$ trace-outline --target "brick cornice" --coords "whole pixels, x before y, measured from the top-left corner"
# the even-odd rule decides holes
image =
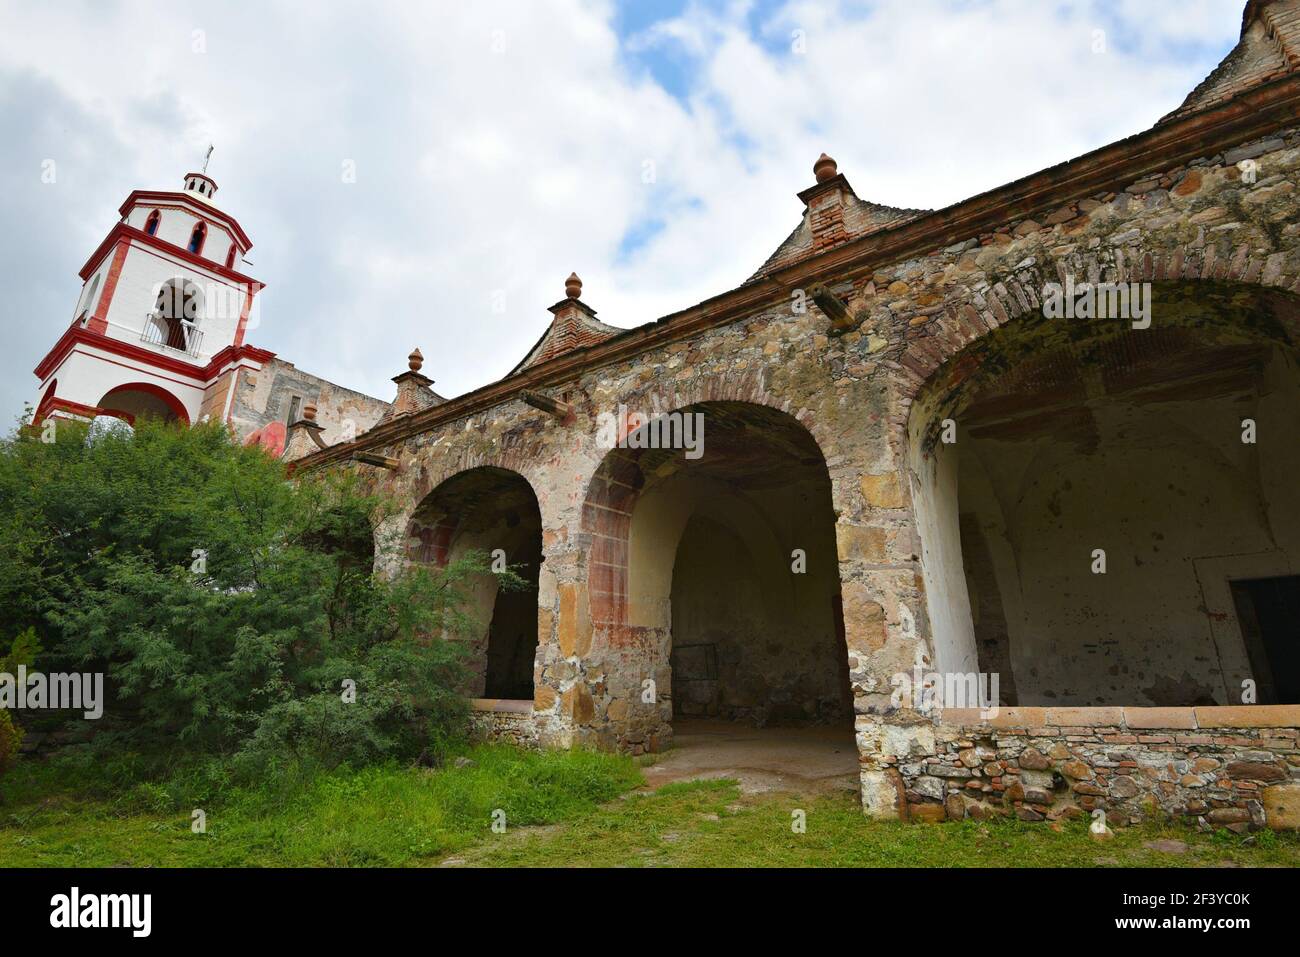
[[[355,451],[385,447],[444,422],[468,416],[516,397],[522,389],[544,389],[565,383],[593,368],[611,364],[768,308],[787,298],[791,290],[833,277],[838,281],[854,278],[883,265],[932,252],[1035,214],[1052,211],[1069,201],[1106,191],[1116,191],[1149,175],[1198,158],[1212,156],[1228,148],[1300,122],[1300,77],[1298,73],[1264,84],[1205,111],[1191,114],[940,210],[930,212],[891,228],[854,239],[808,258],[775,269],[762,278],[594,345],[575,349],[439,405],[373,428],[351,443],[334,446],[294,463],[296,469],[310,469],[348,459]]]

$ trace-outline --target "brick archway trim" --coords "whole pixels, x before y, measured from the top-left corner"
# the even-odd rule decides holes
[[[1180,281],[1193,282],[1235,282],[1283,293],[1300,294],[1300,272],[1290,273],[1283,271],[1290,251],[1277,251],[1266,256],[1252,255],[1248,244],[1237,245],[1230,256],[1220,256],[1215,245],[1192,243],[1161,248],[1116,247],[1113,262],[1102,259],[1094,250],[1074,259],[1068,268],[1064,259],[1051,260],[1041,269],[996,283],[985,293],[948,306],[940,313],[933,335],[912,341],[892,366],[899,388],[901,415],[897,421],[905,423],[911,406],[940,369],[971,345],[1010,322],[1041,309],[1041,290],[1044,282],[1063,281],[1068,271],[1077,277],[1100,277],[1094,281],[1119,283]],[[1300,321],[1294,321],[1288,333],[1292,344],[1300,343]]]

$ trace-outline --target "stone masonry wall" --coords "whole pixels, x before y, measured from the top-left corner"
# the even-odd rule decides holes
[[[1300,706],[1252,706],[1192,708],[1008,708],[986,721],[973,711],[948,711],[933,731],[933,754],[903,754],[891,757],[901,777],[909,819],[916,821],[956,820],[1013,814],[1024,821],[1050,821],[1104,811],[1111,825],[1171,817],[1189,819],[1204,827],[1220,825],[1239,832],[1262,827],[1295,828],[1300,822]]]
[[[325,429],[321,437],[328,445],[342,440],[346,423],[351,422],[352,435],[360,434],[373,426],[389,407],[387,403],[304,372],[285,360],[272,359],[258,372],[242,372],[239,377],[229,417],[240,439],[276,420],[289,426],[287,419],[292,396],[300,399],[299,410],[309,404],[317,405],[317,422]]]
[[[502,710],[497,703],[485,698],[473,701],[470,716],[470,733],[472,738],[510,743],[520,747],[535,748],[540,743],[532,711]]]
[[[950,744],[928,716],[892,705],[890,675],[911,671],[918,649],[934,660],[910,473],[923,453],[907,437],[910,408],[924,387],[935,382],[947,402],[979,357],[953,362],[980,338],[1019,317],[1041,321],[1041,288],[1066,273],[1094,281],[1203,280],[1249,284],[1287,294],[1300,293],[1300,133],[1292,128],[1109,191],[1072,199],[1037,219],[1011,218],[1003,227],[902,262],[884,263],[826,283],[858,319],[856,329],[832,337],[827,318],[795,289],[749,316],[599,367],[587,367],[566,383],[541,390],[548,397],[574,406],[563,422],[516,399],[437,423],[427,430],[373,450],[398,459],[395,472],[352,464],[409,509],[379,530],[380,567],[401,561],[406,520],[435,485],[465,469],[488,464],[517,471],[533,486],[542,514],[544,564],[540,575],[534,717],[539,742],[559,746],[582,744],[650,751],[667,745],[670,731],[662,705],[641,702],[641,680],[661,665],[663,636],[610,616],[592,587],[605,582],[606,570],[592,566],[594,542],[617,536],[627,517],[614,508],[584,521],[584,507],[608,477],[596,419],[619,408],[662,412],[713,399],[750,402],[785,411],[812,433],[824,456],[832,486],[846,641],[863,766],[863,803],[869,813],[887,817],[905,813],[910,803],[895,755],[938,756],[925,743]],[[1174,738],[1169,760],[1241,762],[1240,754],[1204,755]],[[1039,742],[1071,744],[1069,731],[1036,731]],[[1259,173],[1250,183],[1235,165],[1242,158],[1255,159]],[[1300,341],[1294,322],[1271,331],[1292,343]],[[1013,760],[993,737],[994,760]],[[1277,751],[1249,742],[1224,748]],[[1238,808],[1237,786],[1225,800]]]
[[[914,439],[889,437],[900,473],[893,488],[911,526],[917,518],[915,497],[927,486],[923,471],[934,466],[925,448],[943,416],[960,417],[964,399],[962,385],[989,358],[980,348],[989,334],[1014,321],[1059,323],[1059,335],[1070,336],[1069,322],[1042,319],[1043,285],[1073,276],[1076,281],[1240,283],[1292,295],[1300,291],[1300,132],[1293,128],[1150,175],[1121,188],[1077,199],[1040,218],[1009,219],[1005,226],[908,261],[879,267],[869,276],[838,287],[861,321],[858,329],[833,341],[826,358],[833,363],[842,353],[865,353],[881,372],[895,372],[891,425],[906,431],[916,402],[924,419]],[[931,722],[920,714],[879,701],[888,679],[858,698],[859,749],[863,757],[863,803],[889,817],[896,802],[902,812],[901,784],[884,755],[905,750],[908,737],[929,735]],[[1251,332],[1294,346],[1300,342],[1300,311],[1281,311]],[[915,631],[929,654],[934,652],[927,600],[921,599]],[[902,673],[878,653],[857,658],[876,681],[884,669]],[[943,578],[941,569],[923,568],[916,588],[922,596]],[[1153,305],[1153,329],[1160,326],[1159,298]],[[1236,165],[1245,159],[1255,163],[1253,176]],[[1242,315],[1243,326],[1257,317]]]
[[[376,531],[380,568],[402,561],[408,517],[439,483],[472,467],[491,465],[520,473],[535,491],[542,517],[544,561],[539,579],[539,644],[534,674],[537,730],[542,742],[558,746],[581,744],[656,751],[669,743],[666,704],[641,701],[642,680],[667,663],[661,634],[606,618],[592,600],[592,541],[610,529],[584,523],[584,509],[609,450],[598,443],[598,416],[624,405],[631,410],[672,410],[703,401],[729,400],[754,403],[785,411],[809,430],[825,456],[838,518],[839,564],[848,648],[882,655],[886,665],[870,685],[887,689],[887,674],[911,665],[914,635],[885,654],[887,633],[915,621],[918,614],[916,548],[896,468],[898,449],[889,446],[890,390],[865,357],[827,362],[817,352],[826,348],[825,320],[812,308],[793,314],[786,306],[639,355],[634,360],[588,371],[566,388],[549,391],[551,397],[574,406],[574,419],[563,423],[517,399],[437,426],[381,450],[400,462],[394,472],[355,465],[378,488],[392,495],[408,509]],[[850,658],[862,694],[868,669]]]

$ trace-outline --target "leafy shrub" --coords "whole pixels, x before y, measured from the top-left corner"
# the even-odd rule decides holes
[[[0,525],[17,547],[0,555],[0,619],[33,628],[47,651],[48,670],[105,671],[112,747],[166,754],[175,767],[194,757],[216,758],[261,771],[305,758],[329,766],[412,756],[424,748],[445,749],[460,738],[464,725],[462,644],[440,639],[465,633],[471,622],[461,610],[470,578],[485,568],[484,556],[471,556],[442,568],[418,565],[385,577],[373,572],[373,527],[394,513],[393,503],[362,491],[354,476],[331,474],[287,482],[283,465],[257,448],[240,448],[219,424],[180,428],[142,419],[133,430],[92,431],[61,423],[53,444],[19,433],[0,443]]]
[[[29,628],[14,638],[8,653],[0,658],[0,674],[16,675],[18,667],[23,665],[31,666],[40,650],[34,629]],[[16,724],[8,710],[0,709],[0,779],[18,756],[24,736],[22,728]]]
[[[22,730],[12,720],[10,713],[6,710],[0,710],[0,780],[4,777],[6,771],[18,754],[23,738]]]

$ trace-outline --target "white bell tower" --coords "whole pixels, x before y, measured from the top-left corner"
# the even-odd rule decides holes
[[[244,272],[243,258],[253,244],[236,219],[215,205],[216,182],[204,172],[191,172],[177,191],[133,190],[119,209],[121,217],[79,272],[83,284],[69,327],[34,371],[40,381],[35,420],[51,416],[85,420],[108,414],[133,422],[141,414],[193,423],[205,418],[228,421],[236,370],[261,368],[274,354],[245,344],[245,335],[256,295],[264,286]]]

